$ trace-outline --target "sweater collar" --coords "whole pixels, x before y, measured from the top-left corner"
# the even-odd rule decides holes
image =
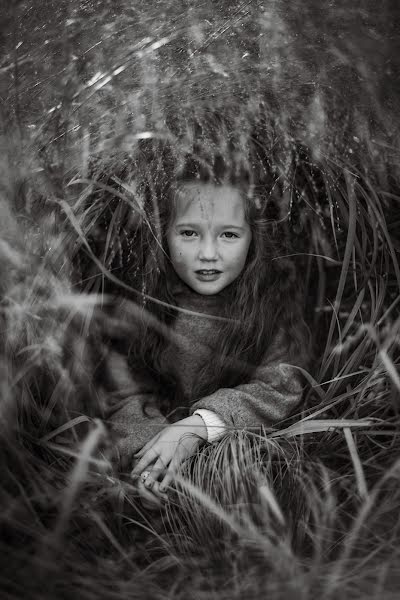
[[[225,302],[228,296],[227,292],[224,290],[217,294],[209,295],[205,295],[197,293],[184,283],[180,278],[176,277],[175,281],[171,284],[171,291],[177,303],[180,307],[199,312],[214,314],[221,314]]]

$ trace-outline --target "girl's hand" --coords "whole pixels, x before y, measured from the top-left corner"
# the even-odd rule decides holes
[[[136,486],[140,497],[140,501],[143,507],[149,510],[160,511],[163,507],[165,502],[168,501],[168,496],[165,494],[154,494],[152,490],[147,490],[140,478],[137,482]]]
[[[180,464],[194,454],[199,446],[207,439],[207,430],[203,420],[199,415],[193,415],[169,426],[152,438],[134,457],[140,461],[133,467],[132,477],[137,478],[146,470],[150,472],[144,483],[140,482],[138,489],[147,492],[146,499],[150,499],[148,495],[150,491],[159,498],[165,500],[165,492]],[[161,483],[157,481],[163,476]]]
[[[167,494],[163,494],[159,492],[155,495],[154,490],[146,488],[141,478],[139,476],[134,483],[139,496],[142,506],[148,510],[158,511],[162,509],[164,505],[168,500]],[[134,464],[135,464],[139,461],[137,459]]]

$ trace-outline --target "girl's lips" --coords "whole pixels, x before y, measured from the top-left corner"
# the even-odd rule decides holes
[[[195,271],[196,274],[198,279],[202,281],[212,281],[216,280],[220,276],[222,272],[218,270],[209,270],[203,269],[205,270],[199,270]]]

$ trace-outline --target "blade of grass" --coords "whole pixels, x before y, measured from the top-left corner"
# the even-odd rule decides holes
[[[323,432],[346,428],[367,428],[372,426],[376,426],[376,419],[339,419],[303,420],[292,425],[285,429],[273,432],[267,436],[273,438],[278,437],[290,437],[315,433],[319,432]]]
[[[337,291],[334,303],[335,313],[339,310],[351,259],[355,240],[357,219],[356,201],[354,193],[354,182],[349,173],[345,169],[344,173],[346,181],[349,210],[348,223],[348,229],[346,243],[339,282],[338,281]],[[326,360],[331,346],[336,320],[335,314],[332,318],[328,334],[323,357],[321,370],[323,371]]]
[[[344,427],[343,430],[353,464],[355,474],[356,478],[357,487],[359,492],[360,497],[364,499],[367,497],[368,493],[367,485],[362,465],[352,434],[351,429],[347,427]]]
[[[57,546],[65,528],[68,520],[73,510],[73,505],[80,488],[85,482],[87,475],[89,466],[92,460],[92,455],[103,438],[107,434],[103,424],[99,419],[94,419],[95,427],[88,435],[83,443],[75,465],[69,477],[69,484],[63,493],[62,503],[58,520],[54,533],[53,542],[55,546]]]

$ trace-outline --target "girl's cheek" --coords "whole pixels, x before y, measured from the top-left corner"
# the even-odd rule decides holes
[[[184,254],[184,249],[182,246],[182,244],[177,241],[174,245],[174,251],[173,253],[175,262],[180,264],[184,262],[185,252]]]

